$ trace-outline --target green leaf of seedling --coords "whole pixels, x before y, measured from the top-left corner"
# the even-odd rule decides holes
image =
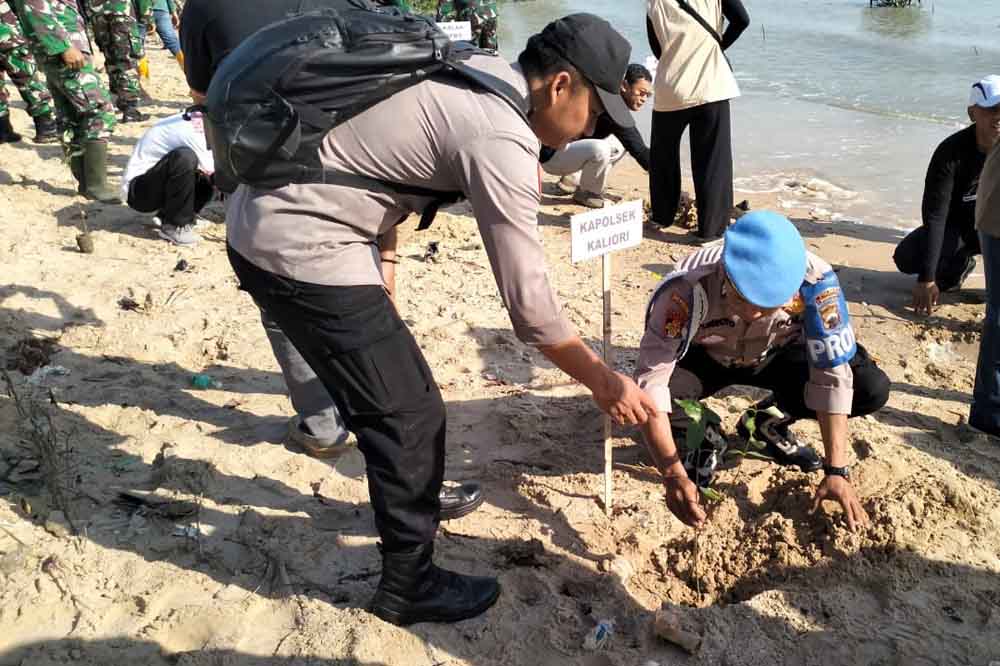
[[[685,437],[685,446],[688,451],[694,451],[698,450],[705,437],[705,425],[700,422],[696,422],[688,426]]]
[[[748,458],[767,461],[773,461],[773,457],[750,450],[730,450],[726,455],[741,456]]]
[[[703,412],[703,406],[698,400],[682,399],[675,399],[674,401],[685,413],[691,420],[697,423],[702,420]]]
[[[748,418],[742,419],[749,433],[751,439],[753,438],[756,432],[756,422],[757,410],[752,408],[747,410],[750,414]]]
[[[747,453],[750,449],[759,450],[765,449],[765,443],[756,438],[757,425],[756,421],[760,413],[758,410],[752,408],[748,410],[750,416],[742,420],[748,432],[748,436],[746,444],[742,453]],[[777,409],[772,407],[762,413],[771,414],[771,409]]]
[[[703,405],[704,414],[707,422],[716,425],[721,424],[721,416],[711,408]]]
[[[720,502],[724,499],[722,495],[717,491],[709,487],[703,487],[699,486],[699,490],[704,497],[709,500],[715,502]]]
[[[784,413],[775,405],[771,405],[765,410],[763,410],[763,413],[778,418],[784,418]]]

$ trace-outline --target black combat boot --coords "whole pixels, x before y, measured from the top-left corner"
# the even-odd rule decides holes
[[[423,622],[453,622],[478,616],[495,603],[500,593],[500,586],[495,578],[463,575],[437,567],[432,561],[433,542],[400,552],[382,552],[383,567],[380,581],[372,601],[371,610],[375,615],[388,622],[402,626]]]
[[[83,194],[89,199],[111,204],[121,203],[118,193],[107,185],[107,141],[90,141],[85,144],[85,152],[83,156]]]
[[[56,143],[59,139],[58,127],[53,115],[50,113],[33,117],[36,133],[33,141],[38,144]]]
[[[802,472],[814,472],[822,468],[822,461],[811,447],[801,444],[789,429],[794,419],[777,407],[772,398],[768,398],[747,410],[741,417],[737,427],[738,433],[741,437],[748,441],[747,450],[751,457],[769,459],[783,466],[797,466]]]
[[[137,101],[129,104],[122,109],[122,115],[121,122],[125,123],[136,122],[143,122],[149,119],[150,115],[142,113],[139,109]]]
[[[22,136],[16,132],[14,130],[11,124],[9,114],[6,114],[0,117],[0,143],[13,143],[21,141]]]

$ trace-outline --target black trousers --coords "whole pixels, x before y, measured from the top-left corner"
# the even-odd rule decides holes
[[[815,418],[815,411],[806,406],[804,398],[804,387],[809,378],[809,367],[805,346],[800,344],[787,346],[761,371],[755,373],[752,368],[732,368],[719,364],[706,353],[703,347],[693,346],[677,365],[697,375],[703,386],[702,397],[710,396],[722,388],[736,384],[757,387],[771,390],[779,408],[796,418]],[[849,363],[853,373],[853,401],[850,417],[867,415],[880,409],[889,399],[890,381],[886,374],[877,366],[863,347],[858,345],[856,354]]]
[[[229,258],[241,285],[269,314],[315,372],[334,401],[349,430],[355,433],[366,462],[370,499],[385,551],[394,552],[433,541],[439,522],[439,494],[443,479],[446,417],[443,400],[422,353],[381,286],[325,286],[296,281],[257,268],[229,246]]]
[[[663,112],[653,111],[649,170],[652,219],[661,226],[670,226],[674,221],[679,205],[681,190],[681,167],[680,150],[682,133],[690,126],[691,161],[698,218],[698,236],[708,239],[720,237],[728,225],[733,204],[733,165],[729,100],[724,100],[677,111]]]
[[[164,225],[181,227],[193,224],[196,213],[210,201],[214,192],[211,179],[200,172],[196,153],[188,148],[178,148],[164,156],[158,163],[130,183],[127,203],[129,207],[140,212],[157,213]]]
[[[982,253],[979,239],[974,230],[964,232],[954,227],[945,227],[940,256],[934,279],[941,291],[957,287],[969,258]],[[898,244],[894,252],[893,259],[899,271],[906,274],[919,274],[923,269],[924,262],[928,254],[927,245],[928,229],[922,225],[910,233]]]

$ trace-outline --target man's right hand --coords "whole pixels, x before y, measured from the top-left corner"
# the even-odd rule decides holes
[[[682,476],[668,476],[665,481],[666,493],[666,504],[675,517],[688,526],[699,528],[703,525],[707,514],[700,505],[700,493],[697,487],[686,475]]]
[[[86,59],[83,53],[75,47],[71,46],[61,54],[61,59],[66,66],[75,71],[78,71],[83,68],[86,63]]]
[[[656,405],[648,395],[630,378],[620,373],[613,371],[608,371],[602,386],[597,390],[593,390],[593,398],[600,408],[619,424],[637,425],[646,423],[649,417],[656,414]]]
[[[920,282],[918,281],[913,288],[912,292],[913,298],[912,305],[917,315],[922,314],[931,315],[938,302],[940,291],[938,287],[934,281],[926,282]]]

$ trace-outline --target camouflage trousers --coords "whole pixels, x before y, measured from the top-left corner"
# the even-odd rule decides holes
[[[27,45],[20,45],[8,50],[0,50],[0,117],[9,113],[8,98],[3,73],[7,74],[18,90],[27,107],[28,114],[33,117],[48,115],[54,111],[52,97],[38,70],[35,59]]]
[[[480,48],[497,51],[498,47],[497,31],[498,27],[498,12],[495,0],[438,0],[436,22],[455,21],[469,21],[471,25],[472,42]]]
[[[109,95],[89,58],[81,70],[73,71],[57,57],[45,59],[41,64],[52,94],[64,150],[68,158],[82,154],[84,144],[89,141],[106,140],[110,137],[117,120]]]
[[[108,75],[110,92],[114,97],[118,108],[123,110],[127,107],[137,105],[142,95],[137,72],[137,65],[143,54],[142,37],[139,33],[138,22],[130,15],[104,13],[91,16],[91,24],[95,41],[105,57],[105,68]]]

